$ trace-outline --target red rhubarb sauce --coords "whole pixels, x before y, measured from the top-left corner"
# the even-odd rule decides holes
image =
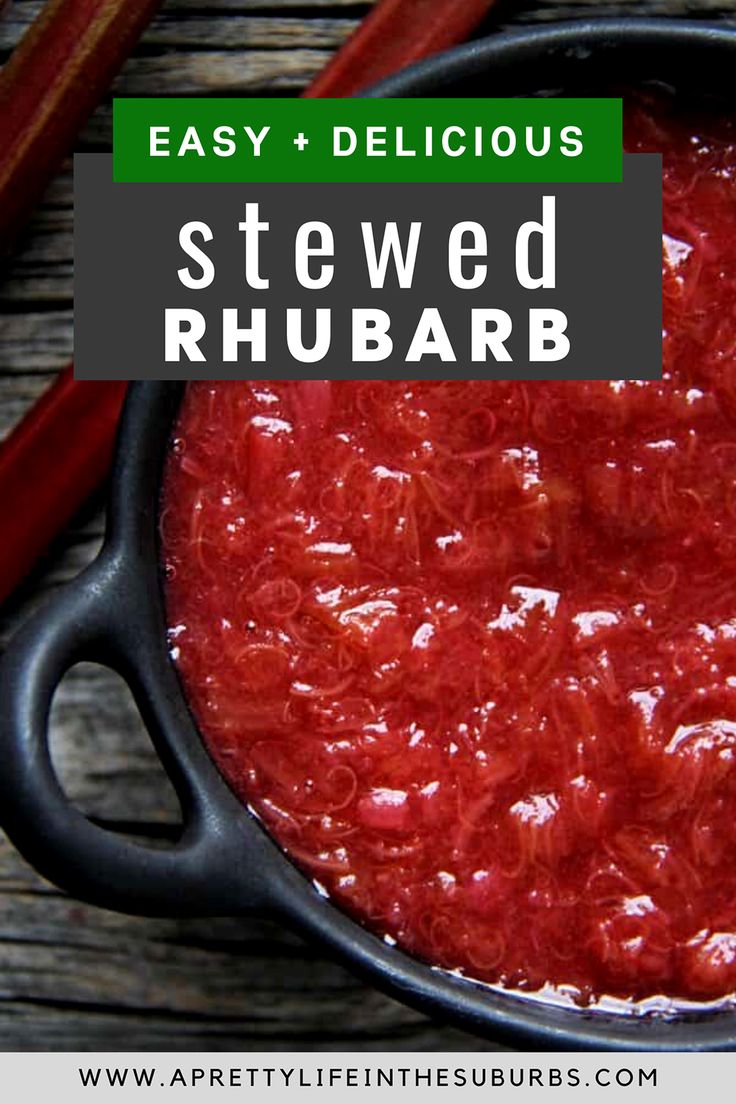
[[[736,147],[732,125],[636,108],[628,117],[628,149],[664,152],[664,375],[658,382],[310,381],[192,383],[186,389],[164,475],[161,527],[170,648],[199,728],[222,774],[302,869],[355,918],[417,957],[473,978],[531,992],[556,989],[583,1004],[611,997],[712,1001],[736,991]]]

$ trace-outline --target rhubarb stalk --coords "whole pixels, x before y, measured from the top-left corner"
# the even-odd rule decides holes
[[[0,253],[4,252],[21,227],[60,163],[72,147],[79,131],[109,88],[112,81],[156,9],[160,0],[50,0],[0,72]]]
[[[370,85],[408,65],[462,42],[474,31],[493,5],[494,0],[380,0],[349,39],[303,94],[308,97],[343,97],[355,95]]]

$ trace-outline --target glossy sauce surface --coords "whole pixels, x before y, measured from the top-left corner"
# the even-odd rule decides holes
[[[635,109],[628,118],[628,149],[664,151],[664,378],[650,383],[337,382],[199,383],[187,387],[164,480],[161,528],[171,649],[203,736],[226,778],[302,868],[358,919],[423,959],[480,979],[530,991],[554,984],[583,1002],[602,996],[715,999],[736,990],[736,291],[736,149],[731,125]]]

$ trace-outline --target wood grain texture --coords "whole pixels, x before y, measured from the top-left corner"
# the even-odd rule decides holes
[[[470,1036],[437,1025],[366,987],[289,933],[269,923],[237,921],[151,921],[117,915],[78,904],[44,883],[0,836],[0,1050],[290,1050],[462,1050],[489,1049]],[[198,94],[295,94],[312,78],[370,5],[340,0],[168,0],[119,78],[114,91],[121,95]],[[108,671],[87,665],[71,671],[57,693],[53,718],[53,758],[70,795],[87,814],[141,834],[165,835],[177,824],[177,803],[142,730],[128,693]],[[0,274],[0,435],[6,432],[72,353],[72,184],[69,164],[49,189],[44,203]],[[500,0],[485,29],[591,15],[671,14],[736,21],[736,0]],[[69,528],[13,600],[0,610],[0,643],[55,587],[78,572],[100,546],[104,512],[96,501]],[[13,0],[0,22],[0,60],[9,54],[41,6],[38,0]],[[79,148],[110,148],[110,103],[108,98],[85,129]]]

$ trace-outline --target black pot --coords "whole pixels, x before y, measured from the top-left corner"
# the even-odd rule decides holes
[[[398,999],[483,1036],[515,1045],[555,1048],[722,1049],[736,1044],[736,1013],[703,1011],[667,1020],[562,1008],[500,992],[423,965],[362,928],[321,896],[230,791],[204,748],[167,651],[157,537],[159,485],[171,425],[180,401],[181,383],[132,384],[120,432],[106,543],[97,561],[20,631],[5,656],[0,671],[2,713],[0,795],[2,823],[12,840],[41,873],[74,895],[101,906],[148,915],[264,914],[278,917],[314,939],[362,975]],[[698,93],[727,91],[736,65],[736,32],[695,24],[633,20],[559,25],[476,42],[418,66],[382,84],[373,95],[472,95],[574,91],[607,92],[614,86],[655,78]],[[47,727],[52,693],[66,670],[80,659],[106,663],[127,680],[183,807],[184,832],[170,851],[153,850],[93,825],[66,800],[50,761]]]

